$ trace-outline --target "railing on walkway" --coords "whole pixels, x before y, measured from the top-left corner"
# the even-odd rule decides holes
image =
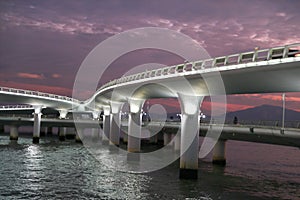
[[[70,101],[77,103],[80,103],[80,101],[76,99],[70,97],[57,95],[53,94],[47,93],[42,92],[34,91],[19,89],[4,87],[0,87],[0,91],[8,92],[13,93],[23,94],[28,95],[42,97],[46,97],[56,99]]]
[[[257,126],[272,127],[276,127],[281,128],[282,126],[282,121],[278,120],[277,121],[265,120],[259,120],[253,121],[254,120],[250,121],[241,121],[236,124],[237,125],[246,125],[248,126],[253,125]],[[300,128],[300,121],[285,121],[284,123],[284,127],[287,128]],[[225,124],[229,124],[231,123],[227,123]],[[232,122],[231,124],[233,124]]]
[[[0,110],[4,110],[19,109],[33,109],[33,106],[31,105],[2,105],[1,107],[0,105]]]
[[[208,120],[201,120],[200,125],[202,124],[207,125],[211,124],[212,125],[219,125],[223,124],[226,126],[246,127],[247,127],[251,126],[256,127],[275,128],[278,129],[282,128],[282,122],[278,120],[242,120],[235,124],[231,121],[233,120],[227,120],[223,123],[217,120],[212,120],[211,122]],[[179,127],[181,123],[180,120],[169,120],[165,121],[144,121],[142,122],[143,126],[146,126],[150,124],[154,124],[156,125],[163,126],[169,124],[174,125]],[[285,121],[285,128],[293,128],[300,129],[300,121],[294,120],[296,121]],[[124,125],[128,124],[128,120],[122,120],[122,125]]]
[[[293,44],[279,47],[277,47],[268,49],[256,50],[249,52],[247,52],[220,57],[203,60],[192,62],[171,66],[166,67],[143,72],[127,76],[122,77],[118,79],[113,80],[101,86],[98,91],[114,85],[128,82],[143,79],[162,76],[164,75],[177,74],[184,73],[184,72],[201,70],[211,68],[226,66],[239,64],[253,62],[274,60],[275,59],[281,59],[295,56],[295,54],[299,54],[300,47],[300,43]]]
[[[231,120],[227,119],[229,120],[225,120],[224,124],[226,125],[239,126],[259,126],[266,127],[281,128],[282,126],[282,121],[280,120],[239,120],[236,124]],[[299,120],[296,120],[292,121],[285,121],[284,123],[284,127],[287,128],[300,128],[300,122]],[[217,120],[212,120],[212,124],[222,124]],[[205,120],[201,122],[207,124],[211,123],[207,120]]]

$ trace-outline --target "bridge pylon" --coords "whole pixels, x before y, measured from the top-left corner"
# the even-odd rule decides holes
[[[198,179],[198,164],[199,142],[199,135],[200,109],[200,105],[205,97],[201,96],[191,96],[183,94],[178,93],[181,110],[181,134],[180,157],[180,168],[179,177],[182,179]]]
[[[104,144],[104,145],[109,143],[110,133],[110,117],[111,111],[110,106],[103,106],[103,131],[102,140],[102,144]]]
[[[10,128],[10,140],[16,140],[17,142],[18,138],[18,126],[16,125],[11,125]]]
[[[226,164],[226,158],[225,154],[226,144],[226,140],[218,140],[218,141],[215,145],[213,151],[213,158],[212,163],[218,165],[225,166]]]
[[[113,102],[113,101],[109,104],[111,104],[111,108],[110,123],[110,145],[114,145],[118,147],[120,143],[120,134],[121,116],[120,111],[122,107],[123,103],[119,102]]]
[[[33,134],[33,143],[35,144],[39,143],[40,136],[41,122],[41,117],[42,113],[41,112],[42,106],[40,105],[35,105],[34,107],[34,111],[33,115],[34,119]]]
[[[140,152],[141,148],[141,135],[142,115],[142,108],[145,101],[146,100],[138,99],[128,99],[129,106],[130,112],[129,111],[128,130],[128,147],[127,145],[128,152],[135,153]]]

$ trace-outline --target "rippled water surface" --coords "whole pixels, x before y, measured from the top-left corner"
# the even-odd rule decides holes
[[[41,139],[41,144],[33,145],[31,137],[20,137],[18,143],[10,142],[9,137],[2,134],[0,138],[0,171],[0,199],[275,199],[300,199],[300,150],[296,148],[231,141],[227,142],[227,164],[225,168],[213,166],[210,162],[210,157],[199,162],[199,177],[198,181],[178,180],[178,161],[161,170],[145,174],[132,174],[114,171],[95,159],[81,144],[77,144],[73,141],[59,142],[55,136]]]

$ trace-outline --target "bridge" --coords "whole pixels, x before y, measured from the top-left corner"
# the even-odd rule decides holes
[[[180,134],[177,134],[175,140],[180,148],[180,178],[197,178],[199,143],[199,126],[200,106],[204,97],[218,95],[260,93],[285,92],[300,92],[300,60],[292,49],[299,48],[300,44],[293,44],[284,46],[242,53],[170,66],[123,77],[109,82],[98,89],[92,97],[83,102],[67,97],[25,90],[6,88],[0,88],[0,98],[4,102],[28,104],[34,106],[34,121],[33,142],[38,142],[40,133],[41,111],[42,107],[50,107],[56,109],[60,112],[60,118],[65,118],[68,111],[81,112],[92,109],[94,117],[98,117],[100,111],[103,110],[103,129],[104,135],[103,140],[109,140],[111,145],[119,146],[120,141],[121,109],[125,102],[129,104],[128,137],[127,151],[133,153],[141,151],[142,109],[145,100],[155,98],[178,98],[181,108]],[[215,141],[214,152],[214,163],[225,163],[225,144],[226,138],[221,138]],[[258,133],[259,128],[251,127],[231,127],[229,132],[234,129],[234,133],[242,133],[246,130],[251,133]],[[282,128],[278,131],[281,137],[287,137],[290,133],[294,141],[298,139],[297,129],[292,134],[286,129]],[[271,131],[270,135],[277,135],[277,131]],[[298,142],[290,142],[294,147]],[[224,126],[220,126],[221,131]]]
[[[209,129],[222,129],[222,134],[220,138],[222,140],[232,140],[256,142],[281,145],[297,147],[300,148],[300,132],[299,123],[291,122],[286,126],[284,135],[282,134],[282,130],[280,126],[278,126],[278,121],[260,121],[257,123],[242,122],[238,124],[227,123],[223,125],[216,123],[202,122],[199,128],[199,136],[205,137],[206,134]],[[180,128],[181,124],[177,121],[165,121],[167,122],[152,121],[151,123],[147,122],[142,122],[142,129],[152,130],[150,129],[159,130],[160,138],[166,145],[170,143],[175,136],[175,134]],[[73,119],[43,118],[41,120],[41,127],[47,128],[51,127],[76,128],[76,126]],[[27,117],[6,117],[0,117],[0,125],[17,126],[17,127],[24,126],[33,126],[34,123],[33,118]],[[103,125],[103,121],[91,119],[80,119],[75,123],[82,128],[91,128],[96,129]],[[121,121],[121,130],[128,131],[128,121]],[[174,140],[174,150],[180,150],[180,140]],[[144,136],[143,139],[149,142],[153,140],[157,142],[158,138],[156,135],[150,140],[151,137]],[[66,130],[58,133],[61,139],[67,131]],[[120,137],[124,141],[128,140],[124,134]],[[73,131],[68,134],[75,136],[76,133]],[[80,142],[80,139],[77,133],[76,141]],[[46,129],[48,133],[52,134],[52,130]],[[97,131],[97,135],[101,136],[101,132]],[[72,136],[68,138],[73,138]]]

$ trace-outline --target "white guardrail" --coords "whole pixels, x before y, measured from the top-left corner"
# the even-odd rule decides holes
[[[4,106],[0,106],[0,110],[4,110],[9,109],[7,110],[12,109],[33,109],[33,106],[31,105],[2,105]]]
[[[57,95],[55,94],[45,93],[37,91],[33,91],[27,90],[19,89],[4,87],[0,87],[0,91],[8,92],[13,93],[23,94],[28,95],[42,97],[46,97],[61,100],[71,101],[76,103],[80,103],[80,101],[76,99],[74,99],[70,97]]]
[[[296,54],[300,56],[300,43],[296,43],[294,44],[272,48],[259,50],[257,49],[253,51],[236,54],[203,60],[176,65],[152,70],[127,76],[122,77],[118,79],[113,80],[101,86],[98,91],[103,89],[114,85],[128,82],[147,78],[156,77],[166,75],[183,73],[189,71],[194,71],[201,70],[209,68],[219,67],[244,63],[263,61],[266,61],[274,59],[281,59],[289,57],[294,57]]]

